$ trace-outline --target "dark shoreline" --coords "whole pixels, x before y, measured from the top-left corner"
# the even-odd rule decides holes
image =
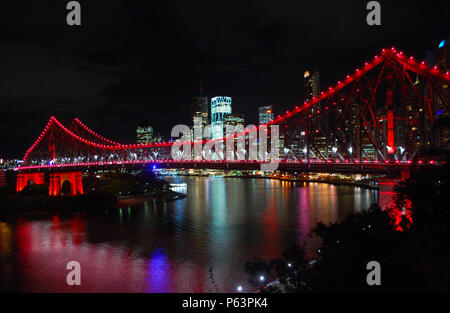
[[[89,213],[94,214],[108,210],[114,210],[119,209],[119,202],[123,200],[143,198],[152,199],[165,202],[170,201],[175,201],[184,198],[184,194],[179,193],[169,190],[157,194],[151,193],[137,194],[106,199],[90,197],[90,195],[85,195],[70,197],[61,196],[57,197],[43,196],[32,196],[20,197],[16,195],[7,197],[7,201],[2,202],[7,203],[7,207],[2,207],[0,211],[0,220],[6,220],[10,218],[24,217],[28,216],[37,217],[42,216],[48,217],[49,214]],[[108,200],[103,202],[102,200]]]

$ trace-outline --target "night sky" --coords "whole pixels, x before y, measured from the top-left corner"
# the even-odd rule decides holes
[[[80,1],[82,8],[82,26],[69,27],[66,23],[66,0],[37,0],[30,1],[2,1],[0,8],[0,132],[1,140],[0,157],[21,157],[39,134],[51,115],[64,118],[78,117],[93,129],[114,140],[129,143],[135,142],[135,130],[138,123],[144,118],[166,137],[175,124],[188,124],[191,98],[198,95],[201,81],[207,96],[227,95],[233,97],[233,112],[246,114],[246,124],[257,123],[257,106],[275,104],[275,111],[283,111],[303,101],[303,72],[307,69],[320,71],[322,89],[346,76],[385,47],[395,46],[423,60],[426,50],[435,49],[440,41],[450,37],[450,4],[449,0],[433,1],[379,1],[382,6],[382,26],[367,26],[366,21],[366,1],[354,1],[182,0],[136,0]]]

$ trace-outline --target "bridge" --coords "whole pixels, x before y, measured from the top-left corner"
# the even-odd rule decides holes
[[[392,47],[385,49],[337,83],[310,100],[278,116],[268,124],[244,130],[227,137],[213,140],[212,152],[218,143],[224,143],[231,139],[234,148],[240,137],[244,141],[243,157],[219,155],[216,159],[195,158],[183,159],[174,156],[173,149],[206,144],[212,140],[196,142],[185,140],[139,144],[123,144],[106,138],[91,129],[77,118],[70,121],[61,121],[52,116],[42,132],[24,155],[22,166],[18,167],[17,191],[21,191],[29,181],[44,183],[44,172],[50,172],[49,195],[60,195],[61,184],[66,180],[72,183],[71,195],[83,194],[81,174],[87,169],[129,167],[156,164],[161,168],[227,169],[234,170],[258,170],[261,164],[273,161],[261,152],[255,159],[245,152],[251,146],[251,134],[278,125],[283,146],[278,161],[278,170],[297,172],[326,172],[387,174],[392,177],[402,177],[413,167],[440,166],[445,160],[434,154],[433,159],[423,151],[448,151],[448,105],[450,101],[450,72],[443,73],[438,67],[432,68]]]

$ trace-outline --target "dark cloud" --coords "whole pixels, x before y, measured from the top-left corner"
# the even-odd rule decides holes
[[[166,136],[173,124],[189,122],[189,104],[191,97],[197,94],[201,80],[208,96],[229,95],[233,97],[233,111],[245,113],[249,123],[256,122],[256,106],[273,103],[281,111],[303,101],[302,72],[306,69],[320,70],[322,86],[335,82],[384,47],[395,45],[420,58],[442,39],[449,37],[449,1],[430,1],[408,0],[382,1],[382,27],[369,27],[365,22],[367,1],[340,1],[198,0],[194,1],[178,0],[136,0],[82,1],[82,27],[66,26],[66,0],[41,0],[35,1],[2,3],[0,14],[0,131],[2,138],[0,156],[21,156],[39,133],[50,115],[79,117],[108,137],[126,142],[133,142],[135,127],[141,119],[147,119]]]

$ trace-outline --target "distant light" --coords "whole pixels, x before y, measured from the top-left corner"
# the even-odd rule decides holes
[[[265,280],[265,278],[262,274],[259,278],[259,279],[261,282]]]
[[[238,286],[237,289],[238,292],[242,292],[243,291],[243,287],[242,286]]]
[[[444,111],[442,108],[441,110],[437,111],[437,115],[442,115]]]
[[[287,265],[290,269],[292,267],[292,263],[288,263]]]
[[[391,154],[394,153],[394,149],[391,147],[387,145],[386,144],[387,152]]]
[[[153,168],[154,171],[156,169],[156,165],[153,165],[152,169]]]
[[[445,47],[444,46],[446,42],[445,40],[442,40],[439,45],[439,48]]]

